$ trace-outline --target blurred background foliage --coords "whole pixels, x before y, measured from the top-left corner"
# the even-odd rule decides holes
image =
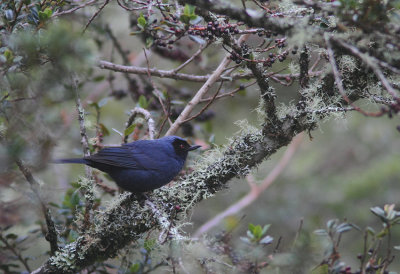
[[[73,219],[83,206],[78,182],[85,172],[82,166],[55,166],[47,163],[52,158],[82,155],[79,126],[76,113],[75,100],[78,92],[86,113],[86,126],[92,150],[97,149],[96,144],[121,144],[121,137],[117,132],[123,132],[129,110],[138,105],[148,107],[160,125],[162,113],[151,106],[157,103],[157,98],[147,91],[151,88],[146,76],[130,77],[96,68],[95,63],[97,58],[123,63],[112,37],[118,40],[121,47],[128,52],[127,56],[129,63],[146,67],[146,60],[142,51],[147,42],[137,35],[131,35],[132,22],[139,22],[114,3],[110,3],[93,21],[88,31],[81,33],[88,20],[88,15],[98,11],[98,7],[86,7],[83,13],[72,13],[66,16],[55,16],[55,9],[71,3],[67,1],[3,1],[0,6],[2,20],[0,56],[2,75],[0,82],[0,131],[4,143],[0,147],[0,226],[8,240],[2,242],[2,247],[11,241],[21,249],[32,269],[38,266],[47,258],[48,245],[43,237],[44,223],[36,201],[27,183],[15,167],[14,160],[19,157],[25,161],[41,184],[41,193],[51,207],[57,225],[62,232],[62,245],[75,240],[77,234]],[[327,240],[312,231],[324,228],[329,220],[336,219],[358,225],[362,231],[353,229],[344,235],[340,245],[341,260],[355,269],[359,264],[358,254],[363,252],[364,227],[369,226],[380,232],[383,223],[371,213],[370,208],[398,203],[399,189],[400,138],[397,130],[398,120],[367,118],[358,113],[345,114],[344,119],[330,120],[321,124],[319,129],[306,136],[286,170],[258,200],[239,214],[228,218],[210,233],[210,237],[217,242],[223,231],[232,231],[231,245],[244,254],[248,247],[240,237],[253,234],[256,228],[249,228],[249,224],[270,225],[267,233],[273,237],[273,243],[268,248],[274,250],[280,237],[279,250],[283,255],[274,262],[279,266],[284,266],[281,273],[299,273],[317,266],[323,259]],[[178,133],[206,147],[212,144],[222,145],[240,129],[234,123],[245,118],[250,124],[258,125],[256,109],[259,103],[259,89],[253,86],[233,96],[219,100],[208,109],[203,119],[191,123]],[[250,188],[244,179],[233,179],[228,189],[197,205],[190,218],[191,224],[183,228],[188,234],[193,233],[200,225],[244,196]],[[120,259],[112,260],[109,264],[122,265],[118,271],[143,272],[151,252],[154,263],[168,251],[163,250],[154,255],[156,247],[146,239],[120,254]],[[172,111],[179,111],[201,84],[196,83],[157,78],[156,82],[172,103]],[[194,74],[212,71],[225,52],[211,44],[198,61],[187,66],[183,71]],[[150,66],[168,70],[181,64],[180,58],[167,58],[147,50]],[[24,269],[21,260],[14,261],[16,255],[0,251],[0,262],[4,271],[9,272]],[[284,151],[280,151],[253,171],[254,177],[260,182],[276,164]],[[298,87],[296,83],[289,88],[275,84],[276,92],[283,101],[292,99]],[[178,45],[187,56],[193,54],[200,45],[185,37]],[[188,256],[198,257],[207,252],[203,245],[193,243],[182,248],[189,250]],[[97,187],[97,206],[101,207],[114,197]],[[392,232],[392,243],[400,246],[400,232],[397,226]],[[273,68],[277,71],[299,57],[295,55]],[[242,81],[225,85],[223,89],[230,90],[248,82]],[[262,250],[251,249],[252,259],[265,256]],[[136,129],[134,136],[144,136],[145,127]],[[354,14],[343,13],[344,20],[355,20]],[[392,269],[400,269],[397,252]],[[141,93],[133,94],[130,88],[137,84]],[[355,1],[342,1],[354,9]],[[189,167],[199,155],[194,154],[188,163]],[[262,38],[252,37],[248,44],[255,43]],[[379,15],[370,14],[377,20],[387,20]],[[295,257],[288,259],[289,251],[294,251]],[[361,23],[370,22],[369,18],[361,18]],[[115,186],[104,179],[109,187]],[[23,6],[16,15],[19,5]]]

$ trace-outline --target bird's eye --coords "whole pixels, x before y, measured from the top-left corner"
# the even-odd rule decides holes
[[[186,147],[182,144],[180,144],[180,149],[184,149]]]

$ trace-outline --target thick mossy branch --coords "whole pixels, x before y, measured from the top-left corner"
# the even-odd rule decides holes
[[[217,191],[225,187],[230,178],[246,175],[251,169],[259,164],[264,159],[270,156],[280,148],[287,145],[295,135],[306,129],[310,125],[287,118],[282,125],[282,136],[264,136],[261,131],[248,133],[243,133],[235,138],[224,150],[221,157],[216,159],[206,166],[201,167],[170,187],[166,187],[156,190],[148,197],[158,208],[163,210],[175,219],[179,218],[179,214],[172,214],[179,205],[180,209],[188,210],[200,201],[211,196]],[[78,238],[75,242],[68,245],[54,256],[50,257],[46,263],[34,273],[69,273],[77,271],[92,264],[96,261],[114,257],[120,249],[138,238],[144,233],[159,227],[159,222],[152,209],[144,201],[142,196],[124,193],[103,212],[94,217],[95,228]]]

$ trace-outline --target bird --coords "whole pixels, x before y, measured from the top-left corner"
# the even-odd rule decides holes
[[[141,193],[150,191],[161,187],[169,183],[182,169],[186,160],[189,151],[195,150],[202,146],[196,145],[191,145],[183,138],[176,136],[167,136],[159,139],[149,140],[139,140],[116,147],[106,147],[95,154],[81,158],[56,159],[52,163],[63,164],[67,163],[76,164],[84,164],[97,169],[106,173],[111,177],[120,188],[133,193]]]

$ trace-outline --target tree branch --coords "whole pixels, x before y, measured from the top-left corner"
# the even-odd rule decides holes
[[[186,106],[172,125],[167,132],[166,135],[173,135],[177,131],[181,124],[185,121],[192,111],[196,105],[200,103],[204,95],[208,92],[211,87],[220,77],[224,70],[231,61],[229,53],[223,59],[215,71],[211,75],[202,87],[198,91],[192,99]],[[248,38],[248,35],[244,35],[238,40],[238,44],[244,41]]]
[[[278,18],[272,18],[265,12],[261,14],[253,15],[249,15],[250,9],[238,8],[232,5],[226,4],[227,2],[222,3],[218,0],[212,0],[214,1],[206,0],[180,0],[181,4],[190,4],[211,12],[219,14],[223,14],[232,19],[246,23],[250,27],[257,27],[276,32],[283,33],[293,28],[293,25],[289,23],[287,19],[283,20]]]

